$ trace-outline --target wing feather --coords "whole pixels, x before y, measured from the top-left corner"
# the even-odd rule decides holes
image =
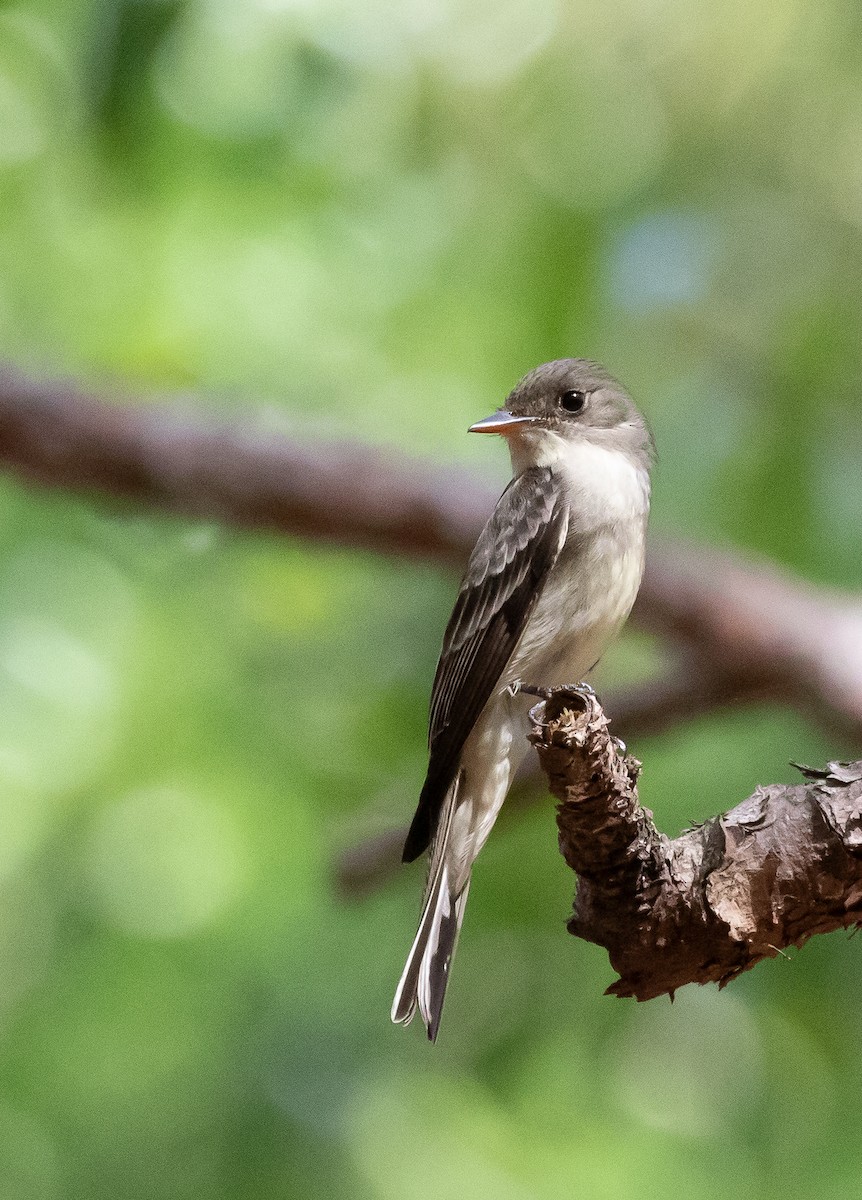
[[[547,575],[558,556],[565,535],[567,516],[556,477],[548,468],[532,468],[513,481],[501,497],[473,550],[444,639],[432,691],[429,733],[429,767],[414,819],[404,847],[404,861],[411,861],[428,848],[447,792],[455,777],[464,743],[494,690],[521,635]]]

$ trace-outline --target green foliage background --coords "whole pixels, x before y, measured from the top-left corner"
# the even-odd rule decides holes
[[[859,1193],[862,1151],[855,1129],[862,1058],[862,952],[840,935],[763,966],[725,991],[693,990],[642,1006],[601,996],[612,977],[604,954],[565,936],[573,880],[557,854],[549,804],[499,828],[480,862],[440,1044],[389,1027],[388,1006],[417,918],[421,869],[352,907],[337,899],[330,874],[335,849],[409,818],[423,772],[426,699],[455,581],[439,572],[40,492],[0,479],[0,1196],[5,1200],[241,1200],[319,1196],[368,1200],[736,1197],[835,1200]],[[356,436],[506,480],[503,448],[462,435],[537,361],[575,353],[601,358],[625,379],[650,415],[660,448],[654,527],[763,552],[822,582],[861,583],[862,21],[852,0],[559,0],[64,0],[0,4],[0,348],[24,368],[144,395],[193,394],[216,415],[299,436]],[[792,779],[789,758],[818,761],[854,751],[784,711],[719,716],[635,747],[646,763],[643,795],[669,833],[741,799],[758,783]],[[632,636],[607,668],[610,675],[645,670],[656,651]]]

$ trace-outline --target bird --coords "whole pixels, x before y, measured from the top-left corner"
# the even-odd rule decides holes
[[[451,967],[469,893],[472,866],[487,839],[528,746],[528,686],[558,687],[580,681],[592,670],[629,615],[642,579],[654,444],[648,425],[624,387],[597,362],[566,357],[538,366],[520,379],[499,411],[469,427],[469,432],[499,434],[508,442],[513,476],[474,545],[446,631],[433,683],[430,707],[427,774],[403,850],[404,863],[431,850],[419,926],[395,994],[390,1017],[397,1024],[409,1024],[418,1008],[430,1042],[436,1041]]]

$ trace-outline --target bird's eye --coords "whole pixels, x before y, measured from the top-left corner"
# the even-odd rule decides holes
[[[586,401],[586,396],[584,392],[576,390],[570,390],[561,394],[559,398],[559,406],[569,413],[578,413],[584,408]]]

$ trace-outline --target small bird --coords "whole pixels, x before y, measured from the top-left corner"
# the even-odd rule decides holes
[[[428,773],[402,855],[409,863],[430,847],[430,862],[419,927],[396,992],[391,1013],[394,1023],[409,1023],[418,1007],[430,1040],[436,1041],[452,961],[468,895],[473,864],[487,838],[527,749],[529,698],[520,691],[522,685],[560,686],[581,680],[594,667],[630,612],[642,578],[654,447],[648,426],[624,388],[598,363],[581,359],[561,359],[536,367],[517,384],[501,410],[471,426],[469,432],[502,434],[510,449],[513,477],[474,546],[446,632],[431,692]]]

